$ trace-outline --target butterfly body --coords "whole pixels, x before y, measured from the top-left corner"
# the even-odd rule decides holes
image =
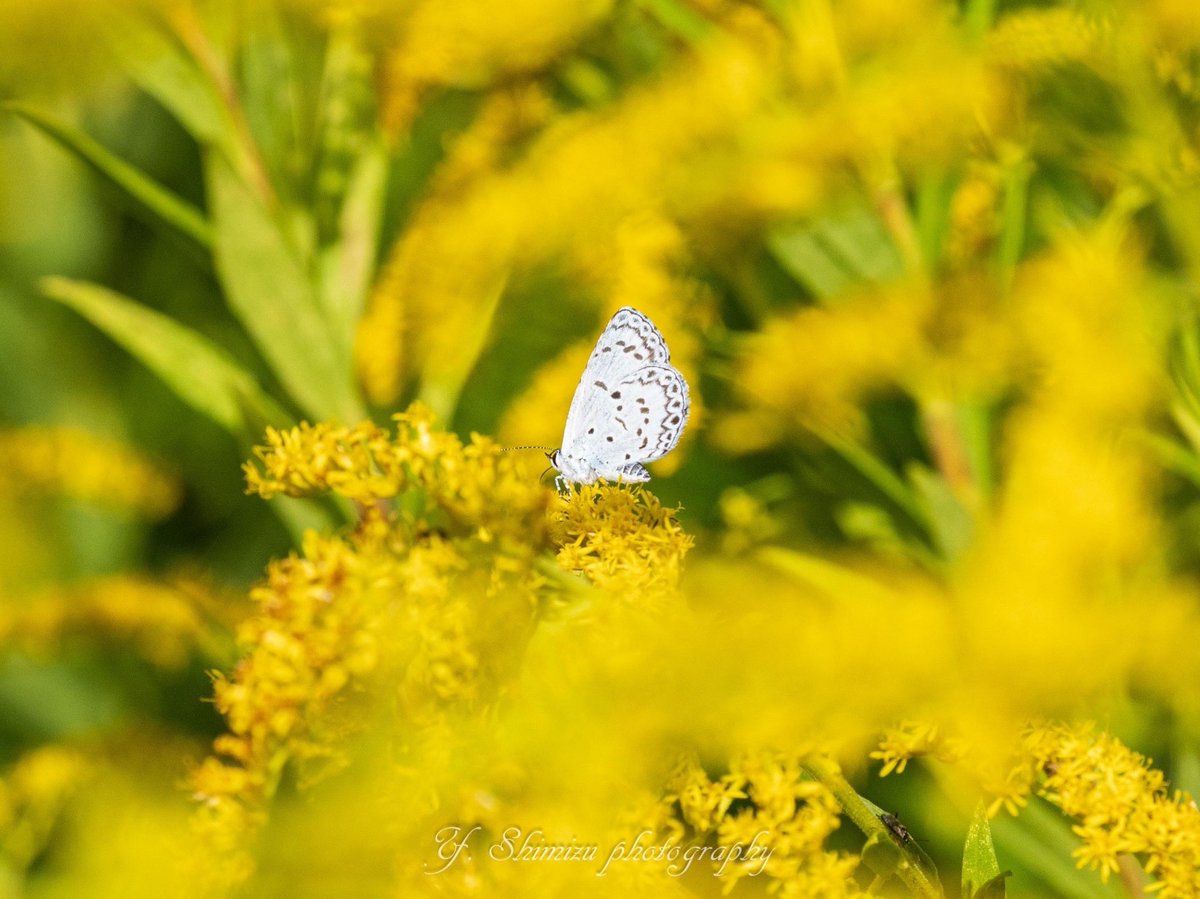
[[[670,356],[661,334],[644,314],[625,306],[615,314],[602,333],[586,365],[570,407],[561,448],[550,454],[550,462],[559,472],[559,482],[590,484],[598,480],[640,482],[651,479],[643,464],[663,457],[676,445],[687,421],[689,406],[688,386],[681,373],[670,364]]]

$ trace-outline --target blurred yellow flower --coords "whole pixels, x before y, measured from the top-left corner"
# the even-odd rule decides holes
[[[162,518],[174,510],[180,499],[180,485],[177,478],[125,446],[74,427],[29,425],[24,427],[0,429],[0,493],[10,494],[30,490],[47,491],[122,510],[128,510],[152,518]]]

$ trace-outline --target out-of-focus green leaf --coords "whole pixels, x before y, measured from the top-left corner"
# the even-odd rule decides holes
[[[321,81],[320,118],[322,127],[314,174],[316,232],[319,246],[319,298],[325,313],[348,347],[352,346],[373,276],[379,247],[389,164],[388,151],[377,126],[378,103],[373,84],[373,60],[360,29],[348,25],[335,30],[330,37]]]
[[[902,262],[893,242],[877,216],[868,209],[856,207],[815,222],[795,223],[777,226],[768,234],[768,246],[782,266],[801,283],[822,299],[833,297],[859,282],[883,282],[898,277],[903,271]]]
[[[769,233],[768,245],[777,259],[791,275],[818,297],[827,298],[842,292],[854,280],[842,263],[824,246],[810,229],[780,226]]]
[[[639,0],[639,6],[666,28],[689,43],[698,43],[713,32],[713,26],[705,17],[686,4],[673,0]]]
[[[937,271],[942,255],[944,239],[950,223],[950,211],[956,180],[946,173],[930,173],[921,180],[916,199],[916,229],[923,260],[928,271]]]
[[[991,829],[985,805],[980,800],[969,825],[963,851],[962,892],[964,899],[971,899],[982,894],[984,886],[999,877],[1000,870],[991,835]],[[999,878],[999,897],[1003,898],[1004,894],[1003,878]]]
[[[166,108],[198,142],[217,146],[232,157],[235,153],[232,123],[214,85],[178,40],[147,19],[134,13],[105,17],[105,36],[119,61],[131,79]]]
[[[270,397],[263,392],[254,377],[217,346],[169,317],[99,285],[57,277],[43,280],[41,287],[46,295],[77,311],[157,374],[179,397],[235,435],[246,434],[254,423],[247,420],[245,408],[253,408],[261,419],[277,424],[287,422],[287,416]]]
[[[371,284],[378,250],[388,162],[387,153],[381,141],[374,141],[368,150],[361,155],[351,175],[338,223],[339,231],[336,241],[323,250],[320,257],[320,298],[326,314],[346,346],[352,347]]]
[[[1004,178],[1004,190],[1001,213],[1001,228],[996,250],[996,263],[1000,273],[1002,285],[1007,289],[1011,284],[1026,241],[1030,180],[1033,174],[1033,165],[1024,159],[1013,163],[1006,172]]]
[[[34,126],[104,178],[132,201],[136,208],[147,214],[151,224],[164,223],[205,250],[211,246],[211,233],[208,223],[200,211],[131,165],[117,157],[88,135],[79,130],[58,122],[25,105],[5,102],[0,107],[20,117]]]
[[[942,477],[921,465],[913,464],[908,471],[908,476],[927,512],[933,535],[946,559],[955,559],[972,542],[973,522],[971,516]]]
[[[880,877],[890,877],[894,875],[903,860],[903,853],[894,840],[885,833],[874,832],[864,844],[860,853],[861,860],[874,874]]]
[[[1068,899],[1120,899],[1129,895],[1113,879],[1104,884],[1095,872],[1077,869],[1070,854],[1079,846],[1079,841],[1061,815],[1035,800],[1028,805],[1017,820],[1001,816],[991,823],[992,836],[1001,853],[1018,869],[1033,873],[1058,895]]]
[[[353,422],[366,416],[352,379],[351,348],[346,341],[344,328],[335,328],[323,313],[305,265],[277,221],[219,154],[209,153],[205,162],[215,235],[216,266],[231,308],[246,328],[288,392],[308,416]]]
[[[882,282],[898,278],[903,272],[903,263],[891,237],[875,212],[866,208],[854,207],[841,214],[822,220],[818,226],[818,235],[845,264],[846,268],[860,279],[873,282]]]
[[[42,740],[57,739],[110,725],[122,712],[120,697],[109,684],[98,682],[93,670],[85,671],[58,665],[36,665],[19,656],[8,655],[0,665],[0,713],[9,732],[15,731]]]

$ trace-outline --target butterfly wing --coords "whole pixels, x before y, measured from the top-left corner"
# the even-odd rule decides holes
[[[687,421],[690,402],[686,381],[678,370],[668,365],[643,366],[620,383],[607,399],[612,405],[613,453],[604,455],[605,461],[611,461],[618,466],[629,462],[646,463],[662,458],[676,446]]]
[[[599,453],[606,455],[606,434],[599,433],[616,403],[607,402],[620,383],[640,369],[649,366],[669,366],[670,355],[662,335],[647,317],[631,307],[622,307],[612,318],[600,336],[584,370],[574,395],[567,418],[562,444],[563,454],[590,457]]]

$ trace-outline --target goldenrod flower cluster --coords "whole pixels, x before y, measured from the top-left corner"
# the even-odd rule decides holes
[[[604,485],[580,490],[561,498],[540,483],[529,462],[476,435],[468,444],[435,426],[429,409],[418,405],[395,417],[395,434],[368,423],[352,427],[321,425],[268,431],[266,445],[256,450],[260,465],[246,465],[248,489],[262,496],[310,496],[328,492],[357,502],[360,518],[352,533],[340,535],[307,534],[299,554],[271,564],[266,581],[251,592],[259,610],[238,628],[244,655],[230,676],[216,675],[215,699],[230,728],[190,780],[203,809],[198,822],[212,844],[226,856],[225,874],[235,882],[250,874],[248,846],[265,820],[284,765],[339,764],[352,727],[342,707],[350,690],[375,697],[362,712],[393,690],[393,711],[405,725],[439,733],[448,715],[483,714],[516,677],[522,648],[533,632],[540,608],[570,606],[574,592],[593,589],[626,602],[670,596],[677,587],[682,559],[692,541],[652,495]]]
[[[32,426],[0,429],[0,495],[33,490],[51,492],[155,518],[164,517],[174,510],[180,499],[180,486],[177,479],[139,454],[114,441],[97,437],[79,428]]]
[[[142,658],[166,669],[178,669],[197,653],[212,649],[210,630],[197,607],[197,593],[204,587],[186,582],[168,583],[129,576],[113,576],[108,578],[53,589],[27,598],[0,611],[0,640],[34,654],[46,654],[59,651],[64,644],[83,643],[101,644],[109,641],[128,642]]]

